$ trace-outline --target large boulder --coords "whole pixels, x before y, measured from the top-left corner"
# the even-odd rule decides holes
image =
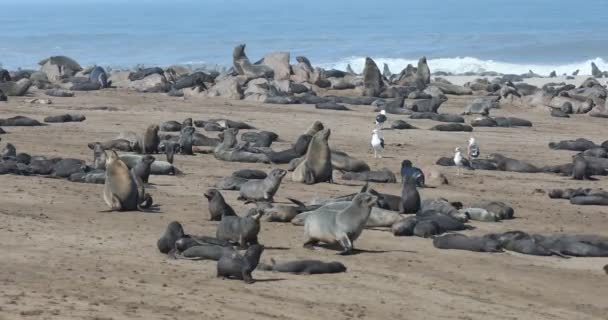
[[[26,94],[33,83],[28,79],[22,79],[16,82],[12,81],[4,82],[0,83],[0,91],[4,92],[5,96],[22,96]]]
[[[41,72],[44,72],[47,76],[48,80],[52,82],[59,82],[61,79],[74,76],[78,72],[84,69],[74,60],[68,57],[64,56],[53,56],[39,62],[39,65],[41,65]]]
[[[112,83],[112,85],[118,88],[129,88],[130,82],[129,77],[131,73],[130,71],[111,71],[109,75],[108,81]]]
[[[235,77],[227,77],[217,82],[213,87],[211,87],[207,92],[207,96],[212,97],[220,97],[229,99],[238,100],[243,99],[243,91],[240,84],[239,80]]]
[[[366,96],[377,97],[382,91],[384,84],[382,76],[375,62],[370,58],[366,56],[365,62],[365,66],[363,70],[363,80],[364,90],[363,95]]]
[[[291,75],[290,56],[289,52],[273,52],[264,56],[262,63],[272,69],[274,73],[274,80],[289,80]]]
[[[169,84],[166,80],[165,76],[160,74],[154,73],[140,80],[132,81],[130,82],[129,87],[131,89],[142,92],[165,92],[169,90]]]

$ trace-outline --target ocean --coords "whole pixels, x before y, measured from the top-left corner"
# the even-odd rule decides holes
[[[409,63],[415,63],[421,55],[427,56],[431,70],[456,73],[490,71],[505,73],[526,73],[529,69],[544,76],[554,70],[561,74],[580,69],[581,74],[590,74],[592,60],[603,70],[608,69],[608,0],[588,0],[580,3],[569,0],[431,0],[419,1],[377,0],[373,1],[351,0],[346,1],[318,0],[299,1],[291,0],[123,0],[43,0],[0,0],[0,63],[5,68],[38,68],[37,61],[52,55],[67,55],[86,65],[95,64],[115,68],[130,68],[138,65],[163,66],[174,64],[189,64],[195,66],[230,66],[233,46],[246,42],[248,57],[254,62],[270,51],[289,51],[293,61],[297,55],[307,56],[315,66],[343,69],[350,63],[355,71],[361,71],[365,56],[372,57],[380,66],[386,62],[393,72],[398,72]]]

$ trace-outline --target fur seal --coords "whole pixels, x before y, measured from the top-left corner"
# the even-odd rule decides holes
[[[444,131],[453,132],[457,131],[468,132],[472,132],[473,130],[474,129],[470,126],[459,123],[448,123],[444,124],[440,124],[433,127],[428,130],[440,131]]]
[[[214,187],[221,190],[239,190],[241,186],[250,180],[239,177],[231,176],[229,177],[224,177],[214,184]]]
[[[343,180],[354,180],[371,182],[382,183],[396,183],[397,181],[396,177],[392,171],[387,168],[383,168],[382,170],[376,171],[354,172],[347,172],[341,176]]]
[[[272,169],[265,180],[251,180],[241,185],[240,191],[238,199],[241,200],[248,200],[259,201],[263,200],[272,202],[273,198],[280,186],[281,182],[287,171],[283,169]]]
[[[466,215],[470,220],[490,222],[497,222],[501,220],[499,216],[495,213],[482,208],[467,208],[465,209],[460,209],[459,212]]]
[[[159,126],[157,124],[153,124],[148,127],[142,136],[140,147],[143,154],[158,153],[158,148],[160,141],[158,134],[159,130]]]
[[[172,257],[176,259],[199,260],[208,260],[219,261],[223,255],[227,254],[231,254],[236,252],[233,248],[216,245],[212,244],[208,244],[202,243],[191,237],[189,240],[195,244],[178,252],[182,252],[180,253],[175,252]],[[183,238],[176,242],[176,247],[179,246],[180,242],[189,238]]]
[[[275,75],[273,69],[265,65],[261,64],[252,64],[245,53],[245,44],[240,44],[235,47],[233,51],[233,66],[235,71],[240,75],[244,75],[251,79],[260,78],[271,78]]]
[[[329,244],[339,244],[343,249],[339,254],[347,254],[351,253],[354,247],[353,243],[361,234],[370,215],[371,211],[378,198],[367,193],[361,193],[354,197],[354,198],[349,206],[343,210],[337,213],[330,213],[324,214],[318,213],[310,215],[305,222],[305,234],[306,240],[304,244],[304,248],[311,248],[320,241]]]
[[[244,150],[238,144],[237,137],[238,129],[230,128],[223,131],[223,141],[214,148],[214,155],[216,159],[224,161],[237,162],[245,162],[268,163],[271,161],[265,153],[256,153]]]
[[[230,205],[226,203],[221,193],[216,189],[209,189],[204,193],[204,197],[207,198],[209,207],[210,219],[208,220],[215,221],[221,221],[223,217],[228,216],[236,216],[236,213]]]
[[[420,195],[417,189],[417,184],[416,179],[412,176],[406,176],[402,186],[402,197],[401,205],[398,211],[402,214],[410,214],[418,212],[420,210],[421,202]]]
[[[173,165],[167,162],[157,160],[152,163],[150,167],[151,171],[151,174],[156,175],[179,175],[183,173]],[[130,168],[135,167],[143,157],[143,155],[133,154],[121,154],[120,159]]]
[[[167,162],[171,164],[173,164],[174,158],[175,153],[179,151],[180,149],[180,144],[176,142],[172,141],[166,141],[164,146],[164,150]]]
[[[298,206],[279,205],[273,204],[269,202],[256,202],[257,209],[263,212],[262,220],[266,222],[290,222],[299,214],[306,210],[306,206],[300,202],[293,199],[289,199],[293,202]]]
[[[522,161],[506,157],[500,154],[490,154],[489,159],[497,163],[497,168],[502,171],[507,171],[529,173],[534,173],[542,171],[535,166],[529,163]]]
[[[471,237],[461,234],[447,234],[442,236],[436,237],[433,240],[433,244],[436,248],[443,249],[449,249],[464,250],[478,252],[503,252],[502,248],[499,242],[488,237],[483,236],[481,237]]]
[[[258,210],[254,215],[246,217],[232,216],[223,216],[217,228],[216,234],[216,238],[220,240],[229,241],[234,243],[238,243],[241,248],[246,248],[259,242],[257,236],[260,230],[260,225],[259,221],[262,214]]]
[[[572,176],[574,180],[584,180],[589,178],[587,167],[587,162],[584,157],[583,155],[575,155],[573,158],[573,163]]]
[[[350,156],[344,152],[338,151],[331,151],[331,160],[332,166],[334,170],[338,170],[352,172],[363,172],[370,171],[370,166],[363,161]]]
[[[152,204],[152,197],[146,193],[142,181],[130,171],[126,164],[119,158],[115,151],[109,149],[106,153],[106,175],[103,195],[105,200],[111,211],[140,210],[149,208]]]
[[[89,82],[99,84],[100,88],[107,88],[111,85],[111,81],[108,81],[108,78],[106,72],[102,67],[98,66],[96,66],[96,67],[92,69],[90,74],[89,75]]]
[[[303,161],[297,166],[292,174],[292,180],[295,182],[299,182],[307,184],[313,184],[321,182],[332,182],[332,171],[331,152],[328,144],[328,140],[331,132],[330,129],[323,129],[315,134],[308,147],[308,149]]]
[[[157,242],[157,246],[160,252],[166,254],[175,248],[175,244],[177,240],[184,237],[185,235],[182,225],[178,221],[174,221],[169,223],[164,233]]]
[[[218,260],[217,267],[217,277],[228,278],[232,278],[242,280],[249,285],[254,282],[252,275],[252,273],[257,267],[261,256],[264,250],[264,247],[256,244],[251,246],[242,257],[238,252],[227,252]]]
[[[155,158],[153,156],[149,155],[144,155],[140,160],[136,165],[136,166],[131,169],[134,175],[139,178],[145,183],[148,183],[150,174],[151,174],[151,165],[155,162]]]
[[[252,169],[242,169],[232,173],[232,177],[237,177],[245,179],[264,179],[268,176],[264,171]]]
[[[0,126],[42,126],[43,124],[39,122],[40,121],[28,117],[22,116],[17,116],[13,117],[4,119],[0,119]]]
[[[418,221],[416,217],[414,216],[395,222],[391,227],[391,232],[392,232],[394,236],[413,236],[414,234],[414,230]]]
[[[186,126],[188,127],[183,127],[182,131],[181,129],[179,140],[180,152],[183,155],[193,155],[193,135],[195,131],[195,128],[191,126]]]
[[[257,269],[264,271],[269,271],[289,273],[310,275],[313,274],[328,274],[346,272],[347,268],[340,262],[325,262],[317,260],[297,260],[278,263],[273,259],[271,259],[272,265],[260,264]]]
[[[159,129],[164,132],[176,132],[181,131],[182,127],[182,126],[179,122],[172,120],[168,121],[166,121],[160,124]]]

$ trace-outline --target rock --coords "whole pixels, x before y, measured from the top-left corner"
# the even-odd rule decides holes
[[[381,93],[384,86],[384,84],[381,73],[376,64],[370,57],[366,57],[365,62],[365,66],[363,72],[363,79],[364,91],[363,95],[366,96],[376,97]]]
[[[15,81],[1,82],[0,85],[0,91],[4,92],[5,96],[21,96],[25,95],[28,91],[32,84],[31,80],[27,79],[22,79],[16,82]]]
[[[41,72],[45,73],[49,81],[53,82],[57,82],[61,81],[61,79],[74,76],[78,72],[84,69],[74,60],[68,57],[64,56],[53,56],[39,62],[39,65],[41,65]]]
[[[169,91],[170,87],[164,75],[159,74],[155,73],[145,77],[141,80],[137,80],[133,81],[129,84],[129,88],[137,91],[144,92],[165,92]]]
[[[236,100],[240,100],[243,99],[243,91],[236,77],[228,77],[218,82],[212,87],[207,91],[207,96],[212,97],[219,97]]]
[[[291,67],[289,63],[290,59],[290,54],[287,52],[274,52],[268,54],[264,56],[262,63],[272,69],[274,73],[274,80],[290,80],[291,72]]]

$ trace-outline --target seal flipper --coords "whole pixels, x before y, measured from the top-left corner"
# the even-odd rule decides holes
[[[313,171],[308,164],[309,163],[305,163],[304,166],[303,170],[304,176],[304,183],[310,185],[316,183],[314,173]]]

